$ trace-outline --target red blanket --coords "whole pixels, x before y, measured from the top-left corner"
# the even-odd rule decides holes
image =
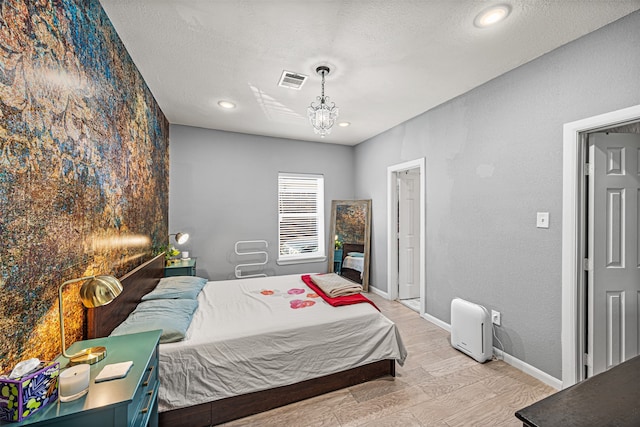
[[[333,306],[338,306],[355,304],[360,303],[369,303],[379,311],[380,310],[373,302],[363,295],[359,293],[357,294],[332,298],[328,296],[314,283],[309,275],[302,275],[301,278],[310,288],[328,303]]]

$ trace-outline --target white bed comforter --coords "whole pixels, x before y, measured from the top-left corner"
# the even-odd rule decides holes
[[[360,257],[346,256],[343,262],[343,267],[345,268],[349,268],[360,272],[362,277],[362,273],[364,270],[364,258]]]
[[[385,359],[395,359],[402,365],[407,354],[395,324],[369,304],[332,307],[314,294],[297,275],[209,282],[198,296],[199,305],[183,342],[160,344],[160,373],[159,410],[164,411],[299,382]]]

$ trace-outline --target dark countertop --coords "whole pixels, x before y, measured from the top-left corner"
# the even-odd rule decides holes
[[[516,417],[522,421],[525,426],[538,427],[551,427],[560,426],[564,427],[577,426],[585,427],[592,426],[602,427],[609,426],[621,427],[628,426],[640,426],[640,355],[632,359],[614,367],[609,370],[550,396],[516,412]]]

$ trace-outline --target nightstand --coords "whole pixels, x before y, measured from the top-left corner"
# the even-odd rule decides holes
[[[165,277],[176,276],[196,276],[196,258],[190,258],[185,260],[181,259],[171,260],[167,261],[165,268]]]
[[[62,403],[58,400],[19,423],[0,422],[4,426],[17,426],[90,427],[108,427],[123,426],[133,427],[158,426],[158,409],[157,400],[159,384],[158,377],[158,344],[161,330],[75,342],[68,350],[70,354],[92,346],[106,346],[108,355],[101,361],[91,366],[89,391],[86,395],[74,401]],[[94,379],[105,365],[132,360],[133,365],[125,378],[96,383]],[[61,369],[66,366],[68,360],[62,356],[55,360],[60,362]]]
[[[335,249],[334,252],[334,272],[338,274],[342,273],[341,272],[342,263],[343,249]]]

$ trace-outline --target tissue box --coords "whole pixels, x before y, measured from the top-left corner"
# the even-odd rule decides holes
[[[0,420],[7,421],[21,421],[32,414],[42,409],[48,404],[57,400],[58,396],[58,386],[59,362],[44,362],[44,366],[40,367],[35,371],[21,378],[16,379],[0,378]]]

